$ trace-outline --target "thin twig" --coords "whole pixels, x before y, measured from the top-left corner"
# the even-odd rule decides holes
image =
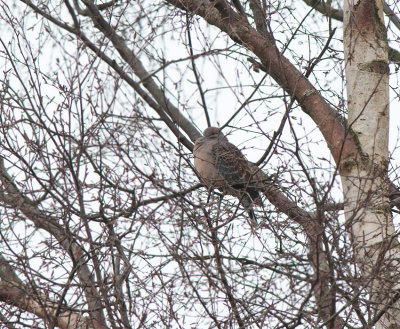
[[[330,34],[325,45],[318,56],[312,63],[307,70],[305,74],[305,77],[307,77],[307,79],[312,72],[315,66],[320,62],[323,55],[325,53],[329,46],[331,40],[332,40],[334,33],[335,35],[336,28],[334,28]]]
[[[202,105],[206,119],[208,127],[212,126],[211,125],[210,117],[209,116],[207,107],[204,93],[197,71],[193,49],[191,37],[190,27],[189,14],[186,14],[187,32],[189,49],[191,62],[192,66],[192,70],[195,77],[197,86],[199,91],[202,103]]]

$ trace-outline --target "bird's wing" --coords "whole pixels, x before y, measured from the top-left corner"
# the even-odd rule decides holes
[[[251,178],[251,172],[247,161],[244,157],[240,150],[234,145],[228,142],[221,142],[219,143],[215,143],[212,149],[212,155],[215,160],[215,167],[219,172],[220,175],[226,180],[228,184],[232,186],[237,185],[241,185],[246,186]]]

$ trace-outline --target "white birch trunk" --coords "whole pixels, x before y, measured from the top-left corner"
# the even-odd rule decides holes
[[[343,162],[341,173],[345,202],[345,217],[353,239],[355,260],[363,279],[362,285],[368,289],[371,301],[377,312],[383,310],[390,305],[396,288],[392,280],[398,281],[398,263],[394,260],[399,258],[398,244],[394,237],[394,230],[389,203],[387,174],[388,156],[389,89],[388,68],[388,47],[383,17],[382,1],[378,0],[344,0],[344,43],[348,106],[348,121],[349,129],[359,148],[359,153],[352,162]],[[377,328],[400,328],[400,320],[394,309],[390,308],[388,312],[376,323]]]

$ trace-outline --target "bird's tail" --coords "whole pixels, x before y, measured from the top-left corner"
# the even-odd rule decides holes
[[[240,201],[242,205],[247,211],[250,218],[256,222],[257,220],[255,213],[253,209],[253,206],[259,197],[259,195],[258,191],[251,189],[249,189],[245,192],[244,192],[242,196]]]

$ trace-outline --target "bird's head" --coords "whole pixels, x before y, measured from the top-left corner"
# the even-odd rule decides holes
[[[204,138],[208,138],[212,139],[217,138],[222,140],[227,141],[227,139],[223,133],[222,134],[221,128],[215,127],[209,127],[205,129],[203,133]]]
[[[208,141],[209,142],[213,140],[218,140],[218,142],[228,142],[228,140],[223,133],[222,133],[220,128],[214,127],[209,127],[205,129],[203,133],[203,137],[198,138],[195,143],[194,148],[195,150],[202,145]]]
[[[209,127],[204,130],[203,135],[205,137],[218,137],[220,135],[224,136],[223,135],[220,128],[214,127]]]

